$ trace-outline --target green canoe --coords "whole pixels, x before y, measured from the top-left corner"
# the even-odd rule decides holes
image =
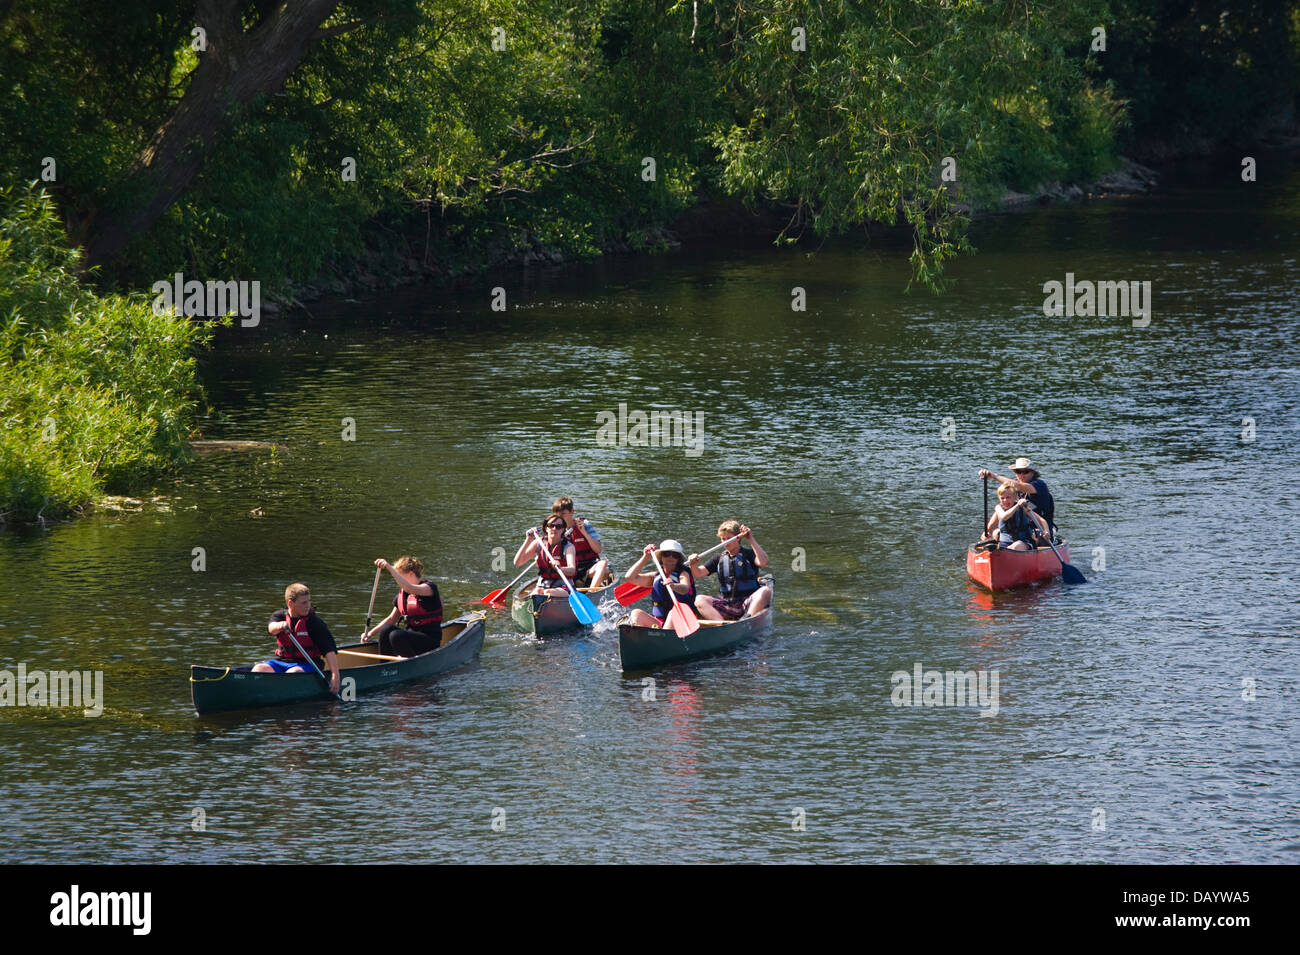
[[[743,643],[765,632],[771,626],[775,596],[761,613],[735,621],[717,622],[701,620],[699,629],[685,639],[681,638],[670,628],[637,627],[623,622],[619,626],[619,641],[622,670],[627,671],[642,670],[662,664],[687,660],[727,650]],[[760,585],[774,589],[774,578],[769,575],[760,579]]]
[[[472,661],[480,652],[485,636],[484,613],[476,612],[442,623],[442,646],[411,658],[381,656],[377,643],[357,643],[339,647],[338,652],[344,698],[357,697],[382,687],[444,673]],[[315,672],[281,674],[247,672],[244,668],[196,666],[191,667],[190,678],[194,708],[199,715],[238,709],[268,706],[311,700],[334,699]]]
[[[568,596],[551,596],[516,593],[512,605],[512,618],[522,630],[544,637],[579,628],[579,623],[571,607]],[[604,615],[610,612],[607,603],[618,605],[613,595],[615,585],[612,575],[607,575],[605,586],[598,588],[576,588],[578,592],[584,594]]]

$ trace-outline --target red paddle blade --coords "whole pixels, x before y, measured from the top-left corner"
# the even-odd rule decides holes
[[[684,639],[699,629],[700,625],[694,614],[688,612],[680,603],[674,605],[668,616],[668,622],[679,637]]]
[[[619,585],[614,590],[614,596],[621,605],[628,606],[638,601],[651,592],[651,588],[639,586],[629,581]]]
[[[477,602],[484,604],[491,604],[501,602],[508,588],[502,588],[491,592]]]

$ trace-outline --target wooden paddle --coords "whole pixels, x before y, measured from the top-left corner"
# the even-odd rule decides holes
[[[651,592],[651,588],[640,586],[628,580],[615,588],[614,595],[621,605],[628,606],[636,602]],[[740,539],[740,534],[724,541],[700,554],[696,557],[705,557],[729,543]]]
[[[661,580],[669,594],[673,604],[673,608],[669,613],[666,623],[671,623],[674,630],[679,637],[684,639],[699,629],[700,625],[698,620],[694,613],[688,615],[685,611],[670,583],[655,553],[651,551],[650,556],[659,572]],[[688,566],[686,572],[691,572]]]
[[[477,602],[485,604],[492,604],[499,603],[507,592],[533,568],[526,566],[520,574],[504,587],[493,591]]]
[[[1066,584],[1076,585],[1088,582],[1082,573],[1072,565],[1065,562],[1051,540],[1051,534],[1050,525],[1048,525],[1049,530],[1046,539],[1049,546],[1061,564],[1062,578]],[[1025,502],[1024,506],[1029,508],[1028,498],[1022,496],[1021,501]]]
[[[330,688],[330,682],[312,658],[306,654],[294,635],[292,622],[286,614],[286,622],[288,625],[285,631],[294,645],[302,656],[311,666],[317,675],[324,683],[326,690],[342,703],[342,696],[338,693],[334,693]]]
[[[382,568],[377,566],[375,574],[374,584],[372,588],[372,593],[363,631],[361,638],[362,642],[368,642],[368,635],[370,631],[374,605],[382,572]]]
[[[569,604],[579,622],[585,625],[594,624],[602,619],[601,613],[587,597],[575,590],[571,582],[547,547],[544,540],[538,537],[538,549],[558,571],[561,580],[569,591]],[[536,538],[535,529],[529,531]]]

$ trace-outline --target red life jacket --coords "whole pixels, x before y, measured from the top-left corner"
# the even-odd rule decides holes
[[[430,583],[434,591],[428,596],[413,595],[401,589],[397,596],[397,608],[400,615],[406,618],[406,626],[418,628],[441,623],[443,619],[443,607],[435,585],[422,579],[421,583]]]
[[[308,632],[308,621],[315,611],[311,611],[307,617],[295,619],[288,617],[294,635],[304,651],[315,660],[320,661],[322,656],[318,648],[316,648]],[[305,662],[302,655],[287,634],[282,632],[277,634],[277,642],[276,657],[281,660]]]
[[[586,565],[594,564],[600,557],[591,546],[588,538],[583,534],[580,538],[575,532],[578,526],[582,522],[583,518],[575,518],[575,526],[566,530],[566,539],[574,545],[576,553],[576,565],[580,568]]]
[[[561,574],[555,565],[546,559],[541,549],[548,546],[543,542],[539,542],[539,547],[536,559],[536,564],[539,570],[539,576],[546,586],[561,586],[560,580]],[[563,538],[558,543],[548,548],[556,563],[563,567],[564,561],[564,548],[569,542]]]

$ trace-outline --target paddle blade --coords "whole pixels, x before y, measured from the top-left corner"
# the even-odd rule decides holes
[[[698,620],[694,614],[690,613],[679,603],[675,603],[668,615],[668,622],[679,637],[684,639],[699,629],[700,625]]]
[[[1062,577],[1065,583],[1070,584],[1081,584],[1089,582],[1075,566],[1062,562]]]
[[[585,625],[595,624],[602,619],[600,612],[585,595],[575,590],[571,594],[568,602],[579,622]]]
[[[491,592],[480,600],[478,603],[485,604],[491,604],[500,603],[509,587],[505,587]]]
[[[651,588],[639,586],[629,581],[615,587],[614,596],[619,603],[624,606],[629,606],[651,593]]]

